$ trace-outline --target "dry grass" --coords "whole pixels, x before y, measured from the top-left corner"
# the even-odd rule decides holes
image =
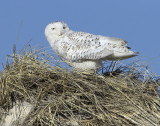
[[[135,67],[134,64],[129,67],[123,66],[120,67],[114,72],[112,68],[107,68],[107,76],[99,75],[91,75],[65,69],[60,66],[61,63],[57,61],[54,57],[40,50],[30,49],[28,51],[24,49],[21,55],[16,52],[15,47],[13,55],[9,57],[9,60],[4,68],[4,71],[0,72],[0,110],[6,111],[12,107],[13,102],[18,101],[26,101],[32,104],[33,108],[25,120],[22,125],[31,126],[61,126],[70,125],[77,126],[75,125],[86,126],[134,126],[140,125],[149,126],[155,126],[160,125],[160,100],[157,93],[158,81],[151,73],[148,78],[145,74],[147,70],[142,72],[141,66]],[[118,70],[120,74],[116,74]],[[1,113],[1,115],[5,113]]]

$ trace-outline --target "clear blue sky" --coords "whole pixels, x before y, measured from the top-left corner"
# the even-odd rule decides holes
[[[23,22],[21,28],[17,45],[18,50],[23,48],[24,45],[31,40],[31,46],[39,46],[43,45],[49,49],[51,49],[44,35],[45,26],[49,23],[53,21],[65,21],[73,30],[86,32],[108,36],[122,38],[129,42],[128,46],[132,46],[132,49],[140,52],[140,57],[145,63],[149,65],[151,71],[160,74],[160,23],[160,0],[96,0],[24,0],[3,0],[0,4],[0,31],[1,35],[0,40],[1,45],[0,48],[0,63],[5,63],[5,58],[7,54],[12,54],[13,43],[15,45],[21,21]],[[2,65],[0,65],[0,70],[2,70]]]

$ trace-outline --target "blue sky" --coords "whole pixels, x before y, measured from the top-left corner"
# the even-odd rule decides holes
[[[1,45],[0,48],[0,64],[5,62],[7,54],[12,54],[12,50],[13,46],[16,42],[19,29],[20,28],[19,38],[17,44],[17,50],[22,49],[25,44],[31,40],[30,44],[34,47],[42,45],[48,49],[51,49],[44,35],[44,30],[47,24],[54,21],[65,21],[73,30],[108,36],[122,38],[128,41],[128,46],[132,47],[132,49],[140,52],[140,56],[138,58],[142,59],[142,62],[148,64],[150,69],[153,73],[160,74],[160,66],[159,68],[160,60],[160,39],[159,41],[160,33],[160,0],[101,0],[48,0],[44,1],[40,0],[26,0],[28,1],[20,0],[2,0],[0,6],[0,31],[1,35],[0,40]],[[0,70],[2,70],[2,65],[0,65]],[[22,22],[21,29],[20,27],[21,21]]]

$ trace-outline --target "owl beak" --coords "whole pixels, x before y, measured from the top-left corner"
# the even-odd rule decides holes
[[[59,33],[59,36],[62,36],[63,34],[64,33]]]

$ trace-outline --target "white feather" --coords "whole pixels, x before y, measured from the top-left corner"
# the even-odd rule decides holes
[[[76,69],[96,71],[97,69],[101,67],[101,62],[104,60],[120,60],[129,58],[137,55],[137,52],[130,51],[127,47],[126,48],[127,43],[126,41],[118,38],[107,37],[98,35],[94,35],[89,33],[81,32],[76,32],[71,30],[66,23],[62,22],[54,22],[47,25],[47,26],[45,30],[45,34],[51,46],[61,59],[67,63],[72,67]]]

